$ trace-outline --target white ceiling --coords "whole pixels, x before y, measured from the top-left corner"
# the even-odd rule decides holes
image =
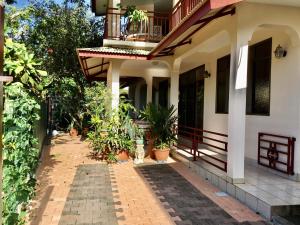
[[[289,6],[293,6],[300,7],[300,0],[247,0],[247,2],[261,3],[266,4],[283,5]]]

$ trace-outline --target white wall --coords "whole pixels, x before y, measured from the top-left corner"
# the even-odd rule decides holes
[[[278,44],[286,48],[288,52],[287,57],[282,59],[276,59],[272,53],[271,80],[271,91],[270,116],[247,116],[246,123],[246,157],[257,160],[257,132],[267,132],[289,136],[293,136],[297,138],[295,152],[295,172],[300,174],[300,111],[299,109],[300,103],[299,99],[300,95],[300,90],[299,86],[300,80],[300,67],[299,63],[300,55],[299,41],[300,27],[300,8],[294,7],[275,6],[259,4],[242,4],[238,10],[240,19],[239,29],[247,29],[250,33],[254,33],[250,42],[252,44],[263,40],[272,37],[272,51],[274,51]],[[253,17],[253,12],[255,12],[255,17]]]

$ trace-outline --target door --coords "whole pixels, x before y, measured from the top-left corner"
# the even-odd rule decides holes
[[[203,120],[204,98],[204,80],[203,75],[205,70],[205,66],[203,65],[180,75],[179,88],[179,93],[180,91],[179,98],[179,125],[184,126],[196,128],[203,129]]]

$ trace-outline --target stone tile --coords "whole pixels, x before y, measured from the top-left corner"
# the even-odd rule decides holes
[[[219,182],[217,183],[219,183],[219,187],[222,191],[226,192],[227,190],[227,182],[221,178],[219,178]]]
[[[217,187],[219,186],[219,179],[217,175],[212,174],[212,184]]]
[[[264,202],[260,200],[258,200],[257,212],[258,212],[266,218],[269,219],[271,219],[271,206]]]
[[[208,171],[206,171],[205,178],[207,181],[211,183],[212,177],[212,173]]]
[[[227,193],[234,197],[236,196],[236,186],[233,185],[229,183],[227,183]]]
[[[237,187],[236,188],[236,198],[240,201],[244,203],[246,200],[246,195],[245,191]]]
[[[246,193],[245,200],[246,205],[256,212],[257,212],[258,200],[257,198],[252,195],[248,193]]]

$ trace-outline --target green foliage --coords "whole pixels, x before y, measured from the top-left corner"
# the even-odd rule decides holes
[[[38,150],[35,146],[37,145],[37,139],[34,134],[34,124],[39,118],[39,113],[40,107],[38,103],[27,91],[21,83],[13,83],[5,88],[6,97],[5,101],[4,118],[4,133],[3,142],[4,146],[3,167],[3,205],[4,207],[3,212],[4,224],[10,225],[23,224],[25,207],[28,202],[34,194],[35,180],[35,172],[38,161]]]
[[[125,15],[123,16],[128,18],[130,22],[132,22],[136,23],[144,21],[148,21],[148,17],[146,12],[143,10],[141,10],[137,9],[135,5],[128,5],[124,14]],[[122,9],[123,5],[119,3],[119,4],[116,5],[121,9]]]
[[[4,65],[4,72],[6,75],[13,76],[15,82],[21,82],[25,87],[28,91],[32,92],[32,94],[41,96],[45,96],[47,87],[52,82],[47,76],[47,72],[43,70],[37,69],[41,66],[41,62],[37,62],[33,54],[28,52],[28,51],[24,44],[20,44],[15,42],[11,39],[6,39],[4,51],[5,64]]]
[[[156,106],[153,104],[148,104],[145,109],[145,110],[141,112],[141,117],[146,120],[150,123],[152,139],[153,137],[155,140],[154,144],[156,148],[161,149],[165,148],[170,146],[173,141],[175,141],[175,135],[173,131],[174,126],[177,121],[177,117],[175,116],[174,115],[176,111],[174,105],[173,105],[169,108],[161,107],[160,105]]]
[[[67,0],[59,2],[52,0],[47,1],[39,0],[31,0],[29,6],[23,9],[17,9],[9,8],[7,18],[7,27],[12,26],[6,31],[12,39],[24,42],[29,49],[42,61],[42,68],[48,72],[48,76],[52,78],[53,84],[49,89],[49,96],[58,98],[58,104],[55,109],[57,113],[53,119],[57,129],[61,129],[65,130],[71,125],[72,121],[77,127],[82,123],[81,116],[77,113],[83,110],[84,88],[87,84],[86,80],[82,74],[76,51],[77,48],[84,47],[92,47],[101,46],[103,30],[103,18],[96,18],[90,13],[90,9],[84,0]]]
[[[133,121],[130,117],[130,112],[135,110],[134,107],[123,98],[120,99],[119,108],[115,111],[111,111],[109,103],[111,99],[111,94],[103,83],[97,83],[90,87],[86,88],[86,93],[85,91],[87,112],[91,117],[91,130],[88,134],[88,138],[91,142],[92,148],[96,155],[102,159],[109,161],[115,161],[117,153],[121,150],[126,150],[132,153],[135,149],[135,141],[134,132],[135,126]]]
[[[13,77],[13,82],[5,85],[5,107],[3,117],[4,127],[3,146],[4,144],[3,177],[3,224],[8,225],[25,224],[26,208],[27,204],[34,194],[35,182],[35,171],[37,166],[39,153],[37,147],[38,141],[34,132],[35,123],[39,118],[40,106],[36,99],[41,99],[45,97],[47,93],[47,87],[50,85],[51,81],[46,72],[42,69],[41,62],[37,61],[35,55],[29,52],[25,45],[16,42],[9,38],[6,38],[4,53],[4,73]]]

